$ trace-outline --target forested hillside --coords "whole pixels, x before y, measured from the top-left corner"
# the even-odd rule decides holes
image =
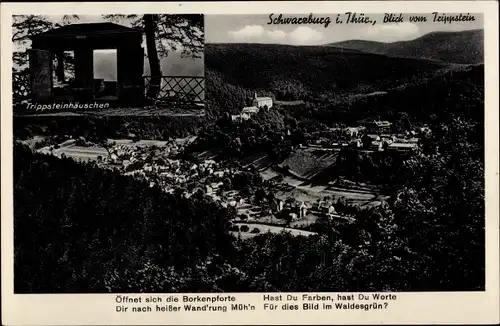
[[[442,117],[450,113],[464,115],[477,121],[482,119],[484,113],[473,104],[482,101],[484,72],[484,65],[462,66],[450,66],[425,60],[397,58],[351,51],[342,52],[338,49],[329,47],[297,47],[277,45],[249,44],[206,44],[207,91],[207,111],[212,118],[227,113],[238,113],[256,91],[261,95],[270,95],[279,100],[289,100],[300,99],[305,101],[305,105],[285,108],[288,112],[298,119],[312,119],[328,125],[339,123],[351,123],[367,117],[378,117],[392,120],[397,119],[403,114],[417,121],[426,121],[435,116]]]
[[[207,85],[211,85],[210,80],[216,80],[213,86],[227,85],[227,91],[232,91],[232,87],[239,87],[244,90],[238,90],[234,96],[235,102],[241,102],[241,94],[247,91],[271,92],[277,99],[286,100],[302,99],[309,100],[316,100],[328,98],[347,91],[375,91],[392,87],[408,79],[426,75],[444,69],[446,65],[415,59],[397,59],[384,56],[322,46],[296,46],[261,44],[206,44],[205,51],[205,67],[207,71]],[[219,101],[219,96],[207,89],[208,98],[214,101]]]
[[[452,63],[467,64],[476,64],[484,62],[484,30],[466,30],[468,31],[450,32],[433,32],[412,40],[387,43],[362,40],[349,40],[330,44],[331,46],[354,50],[360,50],[364,52],[379,54],[395,57],[414,58],[426,59]]]
[[[68,135],[75,137],[94,135],[103,138],[132,138],[158,140],[166,140],[172,138],[180,138],[195,134],[202,127],[206,125],[205,117],[145,116],[136,117],[134,116],[92,116],[88,115],[74,116],[45,116],[41,115],[37,117],[21,117],[14,119],[13,126],[14,138],[23,140],[36,135],[56,136],[57,135]]]
[[[228,212],[215,203],[203,197],[185,198],[181,195],[168,195],[158,188],[152,188],[144,182],[123,176],[117,172],[99,169],[92,164],[83,165],[68,159],[33,153],[27,148],[16,145],[14,151],[14,181],[15,279],[16,292],[76,292],[149,291],[175,292],[178,286],[185,290],[198,292],[212,289],[199,287],[195,278],[189,278],[189,284],[183,284],[182,275],[198,270],[197,265],[206,263],[215,255],[223,255],[230,247],[228,228]]]
[[[484,116],[483,102],[484,98],[484,65],[476,65],[451,70],[428,78],[416,79],[412,82],[407,84],[403,83],[399,86],[382,93],[368,96],[363,94],[347,93],[337,97],[328,103],[312,103],[287,109],[286,111],[297,119],[311,118],[317,121],[331,126],[338,123],[353,123],[364,118],[377,118],[386,119],[397,123],[402,119],[418,124],[427,123],[435,119],[443,122],[452,114],[462,116],[482,123]]]

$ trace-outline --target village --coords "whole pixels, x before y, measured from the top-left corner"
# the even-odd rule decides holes
[[[187,198],[196,194],[207,196],[234,212],[231,231],[235,235],[247,238],[263,232],[280,232],[284,230],[297,235],[314,234],[306,229],[320,217],[326,217],[347,222],[352,221],[356,210],[352,208],[385,205],[385,198],[373,187],[340,179],[325,185],[312,185],[308,180],[335,163],[336,156],[341,149],[346,147],[362,151],[385,151],[406,152],[418,150],[419,136],[431,131],[427,129],[409,131],[402,135],[391,134],[391,123],[387,121],[361,121],[359,126],[331,130],[331,135],[323,133],[314,142],[301,145],[290,158],[277,167],[264,164],[258,167],[253,164],[233,164],[218,162],[213,159],[201,158],[195,163],[181,157],[184,150],[196,137],[163,141],[133,140],[109,140],[106,145],[92,143],[84,139],[68,140],[59,145],[40,148],[38,152],[64,157],[71,157],[77,160],[94,160],[100,167],[118,170],[122,174],[146,181],[151,186],[158,186],[166,193],[172,194],[180,191]],[[235,122],[250,118],[261,110],[273,108],[273,100],[267,97],[261,98],[255,96],[254,107],[245,107],[237,117],[232,117]],[[317,160],[310,158],[318,164],[311,171],[307,171],[307,165],[300,162],[307,158],[308,152],[320,149],[329,153]],[[286,165],[288,169],[285,174],[281,168]],[[254,161],[266,161],[263,156]],[[294,167],[294,157],[299,159]],[[258,180],[251,183],[247,180]]]
[[[230,230],[234,234],[245,238],[264,232],[280,232],[284,230],[297,235],[308,235],[314,233],[303,230],[304,226],[311,224],[320,216],[335,217],[350,220],[349,214],[345,214],[346,199],[342,197],[327,196],[312,202],[294,199],[293,195],[285,196],[291,191],[290,185],[281,174],[269,179],[260,181],[261,175],[252,166],[248,167],[228,165],[208,159],[195,163],[178,158],[184,146],[174,141],[164,143],[162,147],[157,145],[147,146],[128,144],[115,145],[109,151],[109,155],[97,157],[98,163],[101,167],[116,169],[125,175],[147,181],[151,187],[158,186],[169,194],[180,192],[187,198],[200,194],[208,197],[234,212],[234,219]],[[341,209],[342,214],[337,213],[336,207]]]

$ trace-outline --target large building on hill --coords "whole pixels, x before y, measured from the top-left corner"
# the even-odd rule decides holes
[[[267,106],[267,108],[271,108],[273,105],[273,101],[271,97],[259,97],[258,98],[257,93],[255,93],[254,98],[252,102],[252,106],[258,107],[262,107]]]

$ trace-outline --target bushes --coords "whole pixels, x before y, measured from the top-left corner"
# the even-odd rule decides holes
[[[137,271],[139,261],[151,261],[159,271],[171,271],[174,278],[177,270],[185,268],[196,268],[198,262],[206,261],[214,252],[230,258],[225,253],[232,247],[229,232],[229,212],[203,196],[186,199],[182,194],[170,195],[155,187],[150,188],[147,183],[121,175],[117,172],[97,168],[95,163],[79,164],[70,159],[61,159],[51,156],[33,153],[27,148],[16,143],[14,150],[14,181],[15,291],[20,293],[129,292],[140,292],[144,290],[139,283],[131,289],[126,281],[120,283],[113,280],[126,278],[123,270]],[[169,288],[155,288],[161,292],[170,292],[174,290]],[[107,280],[101,271],[117,277]],[[152,279],[143,282],[157,282]],[[118,261],[114,257],[122,257]]]
[[[240,231],[243,232],[248,232],[249,230],[249,229],[248,225],[243,225],[240,227]]]
[[[172,138],[182,138],[196,133],[202,126],[206,125],[206,121],[204,117],[181,117],[159,116],[105,116],[101,117],[97,116],[65,116],[49,117],[40,116],[36,117],[27,117],[14,119],[13,128],[13,132],[16,139],[24,140],[36,135],[45,135],[53,137],[62,137],[68,135],[77,140],[81,136],[88,140],[94,139],[109,138],[115,139],[124,138],[130,138],[131,133],[138,139],[166,140]]]

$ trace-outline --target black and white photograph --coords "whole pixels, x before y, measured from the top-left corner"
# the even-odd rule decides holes
[[[136,15],[108,14],[104,15],[16,15],[12,17],[12,52],[13,61],[12,78],[14,114],[23,118],[37,116],[74,116],[94,118],[100,116],[201,115],[204,108],[204,22],[202,14],[182,15],[152,14]]]
[[[136,293],[485,291],[484,35],[482,14],[464,14],[462,21],[444,25],[440,20],[456,14],[404,14],[406,23],[328,25],[340,19],[350,22],[357,19],[390,20],[382,14],[322,14],[298,15],[191,15],[13,16],[13,109],[24,111],[14,118],[13,184],[14,212],[14,292],[27,294],[64,293]],[[165,75],[202,77],[207,90],[203,116],[184,114],[163,91]],[[25,112],[26,106],[74,103],[115,102],[109,110],[136,111],[132,119],[92,118],[98,109],[48,116],[51,112]],[[165,118],[142,118],[140,110],[171,110]],[[409,23],[409,17],[426,17],[427,24]],[[293,24],[299,17],[308,24]]]

